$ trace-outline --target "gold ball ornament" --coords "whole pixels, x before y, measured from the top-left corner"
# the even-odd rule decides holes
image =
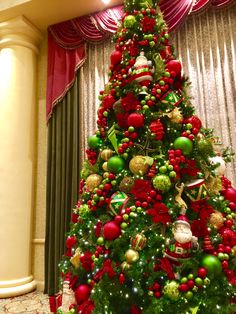
[[[102,180],[102,177],[100,175],[96,174],[91,174],[91,176],[90,174],[86,180],[86,186],[89,191],[92,191],[101,184]]]
[[[146,160],[145,156],[139,155],[138,155],[134,157],[130,160],[129,167],[130,171],[134,174],[138,174],[142,175],[148,172],[149,166]]]
[[[209,221],[210,225],[214,227],[214,228],[218,230],[219,229],[224,225],[224,218],[222,214],[223,213],[221,213],[217,211],[216,211],[210,215],[210,217]]]
[[[131,190],[134,184],[134,179],[131,177],[124,177],[121,181],[119,187],[120,191],[121,191],[125,193],[129,193]]]
[[[104,162],[102,165],[103,170],[107,172],[108,170],[107,166],[107,162]]]
[[[125,254],[125,257],[128,263],[131,264],[136,262],[139,258],[139,253],[136,251],[132,249],[128,249]]]
[[[106,161],[113,155],[113,151],[110,149],[104,149],[101,153],[101,158]]]

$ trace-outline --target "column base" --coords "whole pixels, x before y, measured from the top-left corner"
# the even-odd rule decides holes
[[[17,296],[25,294],[30,292],[36,289],[36,282],[37,281],[33,280],[33,276],[30,276],[16,280],[2,281],[0,281],[0,298],[5,298]]]

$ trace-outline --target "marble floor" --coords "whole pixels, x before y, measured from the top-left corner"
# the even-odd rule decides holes
[[[48,296],[39,291],[35,291],[33,292],[22,296],[4,299],[0,299],[0,314],[6,314],[4,313],[13,314],[49,314],[50,312],[48,298]]]

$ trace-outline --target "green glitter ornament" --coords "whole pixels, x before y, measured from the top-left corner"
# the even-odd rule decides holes
[[[167,192],[171,187],[171,181],[169,177],[170,176],[168,176],[164,174],[160,174],[162,175],[158,175],[153,178],[153,185],[155,189],[160,191],[163,192]]]

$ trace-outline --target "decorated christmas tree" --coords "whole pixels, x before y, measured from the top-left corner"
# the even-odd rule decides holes
[[[181,71],[181,64],[175,57],[174,50],[169,41],[168,31],[158,7],[158,0],[135,0],[125,1],[123,20],[114,37],[115,49],[111,55],[111,63],[108,83],[100,94],[100,106],[98,110],[97,131],[88,138],[87,159],[84,163],[81,175],[80,197],[77,205],[73,211],[71,227],[66,240],[67,251],[60,265],[61,279],[73,293],[73,299],[68,306],[67,313],[125,314],[146,313],[230,313],[234,312],[236,275],[236,191],[224,175],[226,162],[231,161],[232,153],[228,148],[222,148],[212,129],[204,128],[190,101],[187,89],[190,84]]]

